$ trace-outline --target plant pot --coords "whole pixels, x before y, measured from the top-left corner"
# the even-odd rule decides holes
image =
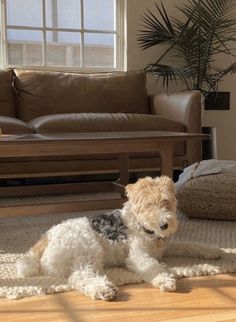
[[[229,110],[230,108],[230,92],[225,92],[220,91],[216,92],[209,92],[205,100],[205,110]]]

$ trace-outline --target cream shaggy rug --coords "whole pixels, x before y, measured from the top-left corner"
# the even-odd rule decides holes
[[[81,214],[67,214],[27,217],[4,219],[0,219],[0,297],[6,297],[12,299],[17,299],[28,296],[41,295],[58,292],[65,292],[71,290],[67,284],[67,280],[60,278],[54,278],[47,276],[41,276],[29,278],[20,278],[16,276],[14,264],[17,258],[21,257],[24,252],[38,239],[41,234],[54,224],[58,223],[65,219],[81,216]],[[206,220],[190,219],[179,213],[180,223],[180,227],[174,239],[181,241],[192,241],[217,245],[223,250],[224,254],[222,258],[218,260],[209,260],[179,257],[167,257],[163,260],[172,271],[178,278],[223,273],[236,272],[236,222],[216,221]],[[119,268],[106,270],[110,280],[117,285],[121,285],[131,283],[139,283],[143,281],[139,278],[125,269]],[[83,213],[83,215],[93,215],[99,212],[91,212],[89,213]]]

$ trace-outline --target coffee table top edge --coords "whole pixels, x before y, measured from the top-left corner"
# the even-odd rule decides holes
[[[87,140],[124,139],[135,139],[140,138],[138,139],[153,138],[166,139],[170,138],[175,139],[188,139],[195,138],[204,139],[209,139],[210,135],[206,134],[194,133],[179,132],[159,131],[132,131],[128,132],[100,132],[78,133],[58,133],[52,134],[48,133],[42,134],[21,134],[17,135],[13,134],[11,135],[7,135],[1,134],[0,141],[4,142],[17,141],[47,141],[70,140]]]

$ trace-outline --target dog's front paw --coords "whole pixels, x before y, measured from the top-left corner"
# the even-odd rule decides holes
[[[117,296],[118,292],[118,288],[113,284],[109,282],[104,286],[96,290],[96,293],[94,297],[96,299],[105,300],[103,301],[108,301],[113,299]]]
[[[154,287],[158,288],[162,291],[164,291],[171,292],[176,290],[176,279],[174,275],[169,273],[164,272],[157,275],[152,281],[153,288]]]

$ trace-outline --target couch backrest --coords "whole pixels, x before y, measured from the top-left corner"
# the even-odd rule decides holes
[[[149,109],[148,104],[148,97],[146,89],[146,78],[144,72],[120,72],[112,73],[84,74],[52,72],[15,69],[15,77],[14,84],[18,93],[17,98],[17,116],[24,121],[28,121],[40,116],[46,115],[66,113],[94,112],[123,113],[148,113]]]
[[[8,69],[4,70],[0,70],[0,115],[5,116],[13,117],[16,115],[15,114],[14,91],[12,85],[13,73],[11,69]]]

